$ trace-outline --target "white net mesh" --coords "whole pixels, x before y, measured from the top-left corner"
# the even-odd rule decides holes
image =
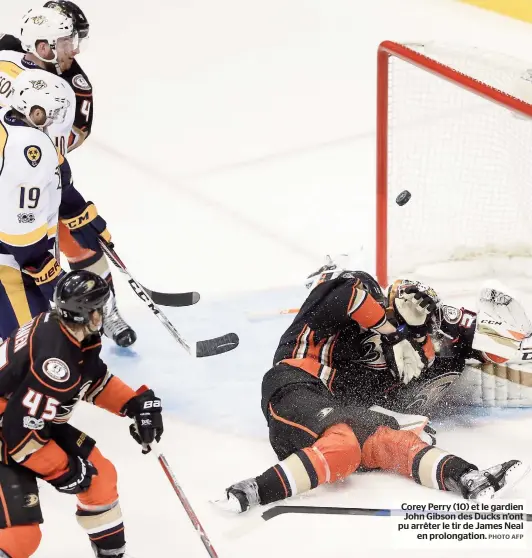
[[[390,276],[418,269],[419,265],[454,260],[475,260],[487,256],[532,256],[532,121],[429,72],[392,56],[389,67],[388,184],[388,263]],[[412,48],[458,71],[527,102],[532,102],[532,83],[527,63],[503,55],[484,52],[477,49],[436,44],[426,44]],[[405,189],[413,193],[410,202],[400,208],[395,202],[396,196]]]

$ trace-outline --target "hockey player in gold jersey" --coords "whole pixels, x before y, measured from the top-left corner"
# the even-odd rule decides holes
[[[0,189],[2,196],[0,207],[0,338],[5,338],[16,328],[40,313],[49,309],[54,287],[62,272],[55,249],[60,205],[68,206],[72,213],[80,213],[87,203],[73,187],[69,165],[44,131],[51,123],[61,124],[70,108],[66,83],[59,77],[41,70],[33,69],[22,72],[15,80],[9,106],[0,110]],[[79,229],[83,233],[108,238],[105,221],[99,216]]]
[[[83,42],[88,39],[89,23],[81,9],[72,2],[64,0],[46,2],[43,7],[30,9],[22,18],[19,39],[9,35],[0,36],[0,105],[8,103],[12,90],[13,78],[26,69],[41,68],[64,79],[67,84],[70,107],[62,123],[54,123],[45,130],[63,155],[80,146],[91,132],[93,116],[93,104],[92,87],[87,77],[75,60]],[[70,213],[70,208],[67,203],[61,211],[58,227],[58,235],[61,252],[66,256],[71,270],[86,269],[97,273],[109,282],[113,293],[105,310],[104,333],[121,346],[130,346],[136,339],[136,334],[119,313],[114,295],[112,278],[108,263],[97,241],[87,243],[85,237],[70,229],[68,225],[77,214]],[[96,212],[96,207],[90,201],[84,211]]]

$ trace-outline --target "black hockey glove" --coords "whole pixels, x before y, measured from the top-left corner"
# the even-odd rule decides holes
[[[155,396],[153,390],[148,389],[144,386],[137,391],[137,395],[128,401],[121,412],[135,421],[130,427],[130,433],[134,440],[142,446],[142,453],[147,455],[151,450],[150,445],[154,440],[159,442],[164,431],[163,424],[161,399]]]
[[[83,247],[95,251],[100,250],[100,238],[109,243],[111,242],[111,236],[107,228],[106,222],[99,214],[94,204],[89,201],[78,211],[74,214],[61,216],[61,221],[70,231],[75,240]]]
[[[78,456],[73,457],[69,455],[69,468],[67,472],[55,479],[48,482],[57,490],[62,493],[71,494],[78,494],[87,490],[90,486],[92,481],[92,477],[97,474],[97,470],[90,461],[84,459]]]

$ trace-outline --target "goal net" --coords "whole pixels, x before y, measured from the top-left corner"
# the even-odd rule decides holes
[[[398,274],[412,272],[428,264],[462,261],[477,262],[482,259],[511,258],[515,261],[532,256],[532,103],[532,64],[503,55],[468,47],[432,43],[404,45],[387,41],[380,45],[378,58],[377,225],[377,275],[382,285]],[[407,204],[398,207],[394,199],[405,189],[413,195]]]

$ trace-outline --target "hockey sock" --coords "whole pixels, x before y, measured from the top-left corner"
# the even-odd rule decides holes
[[[351,428],[345,424],[338,424],[327,429],[319,439],[311,446],[295,452],[287,458],[256,478],[261,504],[267,504],[310,490],[325,482],[335,482],[346,477],[357,469],[360,463],[361,455],[359,443]]]
[[[100,275],[103,279],[107,280],[111,273],[107,259],[101,250],[97,252],[92,252],[92,255],[88,258],[79,261],[69,261],[70,270],[78,270],[83,269]]]
[[[446,490],[445,483],[446,478],[454,478],[475,467],[462,459],[436,447],[430,446],[421,440],[417,435],[410,431],[394,430],[387,427],[380,427],[377,432],[368,438],[362,449],[362,466],[372,469],[376,468],[397,473],[414,479],[418,484],[435,489]]]
[[[429,447],[419,453],[414,459],[412,470],[412,477],[417,483],[427,487],[445,491],[448,490],[446,483],[446,479],[452,479],[458,482],[461,476],[466,472],[478,468],[458,457],[443,451],[437,448]]]
[[[78,523],[87,533],[91,542],[98,550],[107,551],[125,548],[125,537],[121,511],[119,503],[115,502],[112,506],[101,506],[105,509],[95,510],[87,510],[79,508],[76,513]]]

